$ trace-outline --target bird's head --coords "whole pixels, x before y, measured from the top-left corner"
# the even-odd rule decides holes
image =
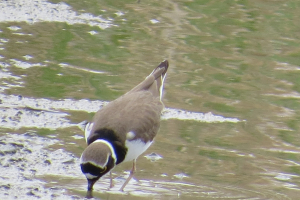
[[[87,193],[87,198],[92,198],[92,194],[93,186],[99,179],[100,178],[107,173],[112,169],[113,169],[116,164],[116,156],[113,148],[111,144],[108,142],[104,140],[96,140],[85,149],[81,156],[80,161],[81,170],[86,177],[88,182]]]

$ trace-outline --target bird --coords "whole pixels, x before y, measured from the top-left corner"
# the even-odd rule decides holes
[[[97,111],[91,122],[87,123],[84,130],[87,145],[80,158],[80,167],[87,180],[87,191],[86,198],[94,198],[92,193],[94,184],[105,174],[110,173],[110,188],[113,187],[112,176],[112,169],[121,163],[129,161],[133,163],[129,176],[119,190],[123,192],[125,187],[133,176],[136,170],[136,160],[141,154],[147,150],[152,143],[159,130],[160,124],[160,118],[164,105],[162,101],[164,83],[169,65],[168,61],[164,60],[140,83],[128,92],[104,106]]]

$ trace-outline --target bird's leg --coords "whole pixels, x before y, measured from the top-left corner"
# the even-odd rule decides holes
[[[126,186],[133,176],[135,171],[136,171],[136,159],[134,159],[133,162],[133,166],[130,172],[130,175],[129,176],[124,183],[120,189],[120,191],[124,191],[125,186]]]
[[[112,171],[110,171],[110,188],[114,187],[112,176]]]

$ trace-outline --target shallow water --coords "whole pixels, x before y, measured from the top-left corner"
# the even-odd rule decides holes
[[[81,199],[85,196],[86,181],[79,168],[78,159],[85,146],[83,133],[77,126],[82,120],[90,120],[97,109],[126,92],[146,77],[161,60],[168,59],[170,63],[165,89],[164,101],[166,108],[162,116],[161,129],[154,143],[145,154],[141,155],[137,162],[138,172],[123,193],[117,191],[128,174],[132,163],[125,163],[115,168],[114,173],[115,187],[108,191],[109,179],[105,177],[95,185],[95,197],[104,199],[297,199],[300,193],[300,154],[299,124],[300,74],[299,5],[299,1],[265,1],[261,0],[247,1],[209,1],[205,0],[189,1],[117,1],[71,1],[20,0],[0,2],[0,169],[0,199]]]

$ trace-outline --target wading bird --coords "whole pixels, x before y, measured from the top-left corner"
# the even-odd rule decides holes
[[[114,186],[112,183],[111,170],[117,165],[126,161],[133,161],[133,165],[129,176],[120,189],[122,191],[133,176],[136,169],[136,158],[140,155],[152,144],[154,138],[159,130],[161,113],[164,106],[162,102],[163,86],[169,63],[165,60],[158,65],[146,79],[124,95],[111,102],[102,108],[96,113],[91,122],[86,125],[85,130],[85,136],[88,146],[83,152],[80,159],[80,164],[82,172],[86,176],[88,184],[86,198],[92,198],[92,192],[94,184],[104,175],[110,172],[110,187]]]

